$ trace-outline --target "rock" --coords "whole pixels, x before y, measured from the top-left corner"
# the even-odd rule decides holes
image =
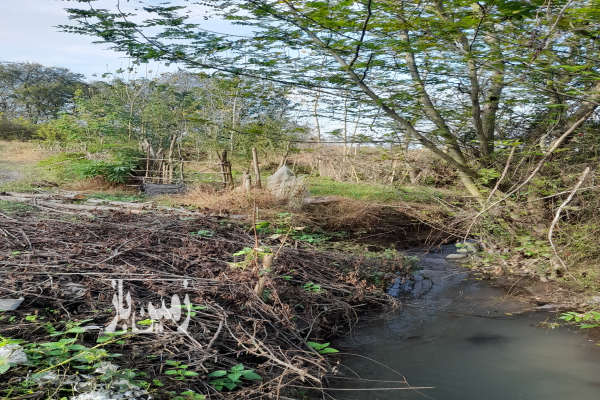
[[[0,359],[7,363],[11,365],[15,365],[24,364],[28,362],[27,356],[24,352],[22,347],[17,344],[11,343],[0,347]]]
[[[291,199],[295,197],[301,200],[306,196],[306,190],[304,180],[305,179],[296,177],[292,171],[286,166],[282,166],[272,175],[267,180],[267,189],[278,199]]]
[[[290,185],[295,183],[296,178],[293,172],[286,166],[281,166],[274,174],[267,178],[267,189],[272,193],[278,198],[285,197],[286,187]]]
[[[24,300],[24,299],[25,298],[21,297],[17,299],[0,299],[0,311],[12,311],[17,309]]]
[[[453,253],[455,254],[450,254],[446,256],[446,259],[449,260],[461,260],[466,258],[469,256],[465,253]]]
[[[560,305],[556,304],[549,303],[544,305],[538,306],[534,309],[541,311],[557,311],[560,309]]]

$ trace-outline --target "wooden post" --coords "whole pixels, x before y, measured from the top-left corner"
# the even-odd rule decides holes
[[[242,187],[243,191],[247,193],[250,192],[251,188],[251,177],[249,172],[247,171],[245,171],[242,176]]]
[[[220,154],[218,153],[220,161],[220,166],[222,177],[223,183],[225,188],[232,187],[233,183],[232,173],[231,169],[231,165],[227,158],[227,150],[223,150]]]
[[[271,268],[273,260],[273,254],[266,254],[263,258],[263,263],[262,268],[259,273],[258,281],[254,289],[257,296],[262,298],[262,296],[264,289],[266,277]]]
[[[261,188],[262,187],[261,183],[260,174],[259,164],[258,160],[257,151],[255,147],[253,147],[252,150],[253,161],[253,165],[255,177],[256,186],[257,188]]]

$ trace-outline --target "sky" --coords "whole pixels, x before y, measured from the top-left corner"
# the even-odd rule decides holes
[[[34,62],[47,66],[64,67],[74,72],[84,74],[89,81],[101,79],[103,73],[112,73],[119,69],[127,69],[132,62],[123,54],[111,50],[107,44],[95,44],[92,37],[61,32],[56,26],[70,23],[64,7],[72,7],[74,3],[61,0],[0,0],[0,62]],[[219,32],[228,32],[236,34],[247,34],[243,27],[233,26],[221,20],[204,20],[202,6],[194,10],[195,21],[201,21],[203,28]],[[153,78],[160,74],[177,70],[177,65],[166,66],[155,62],[140,66],[134,76]],[[115,0],[98,0],[93,4],[97,8],[114,9]],[[330,125],[325,117],[322,122],[324,129]],[[133,77],[128,75],[123,78]]]
[[[34,62],[48,66],[65,67],[75,72],[84,74],[89,79],[94,79],[93,75],[101,76],[105,72],[113,72],[120,68],[126,69],[130,64],[130,60],[123,54],[110,50],[108,45],[92,43],[95,38],[61,32],[55,26],[70,23],[64,7],[72,7],[74,3],[57,0],[0,0],[0,61],[19,62]],[[144,75],[152,75],[175,70],[175,66],[167,67],[157,62],[143,67],[137,74]],[[116,0],[99,0],[94,5],[99,8],[112,8]],[[206,24],[213,29],[224,28],[217,20]]]

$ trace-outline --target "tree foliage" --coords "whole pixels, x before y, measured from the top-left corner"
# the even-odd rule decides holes
[[[84,85],[83,76],[72,72],[65,68],[47,67],[33,63],[0,63],[0,112],[8,119],[21,117],[35,124],[57,116],[60,112],[68,110],[72,102],[76,90]]]
[[[600,99],[597,38],[600,25],[600,6],[596,0],[525,1],[513,0],[490,0],[475,2],[462,0],[413,2],[401,0],[208,0],[203,2],[171,1],[157,5],[150,1],[142,1],[139,8],[96,9],[89,0],[78,0],[80,6],[68,9],[74,24],[62,28],[67,31],[94,36],[142,61],[154,59],[183,63],[189,67],[255,77],[332,94],[347,93],[373,110],[379,110],[395,127],[396,133],[415,140],[457,168],[464,184],[474,196],[480,196],[475,184],[479,169],[489,166],[501,140],[509,138],[538,140],[543,136],[551,139],[560,135],[574,122],[593,113]],[[205,18],[219,18],[242,27],[246,34],[241,36],[215,33],[204,29],[197,15],[203,13]]]

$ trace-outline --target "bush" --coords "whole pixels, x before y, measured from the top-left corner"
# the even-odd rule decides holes
[[[36,132],[35,126],[29,122],[21,118],[17,119],[9,120],[4,117],[0,115],[0,139],[9,140],[21,140],[25,141],[33,138]]]
[[[64,181],[70,181],[100,177],[108,182],[120,184],[128,182],[135,173],[139,166],[140,155],[137,151],[130,149],[125,149],[108,156],[109,160],[89,160],[84,153],[62,153],[47,159],[39,163],[40,166],[50,168],[56,175],[57,179]]]
[[[54,144],[55,143],[61,143],[61,144],[70,142],[79,141],[83,136],[83,129],[73,116],[64,114],[57,118],[41,124],[38,126],[37,135],[43,141]]]

